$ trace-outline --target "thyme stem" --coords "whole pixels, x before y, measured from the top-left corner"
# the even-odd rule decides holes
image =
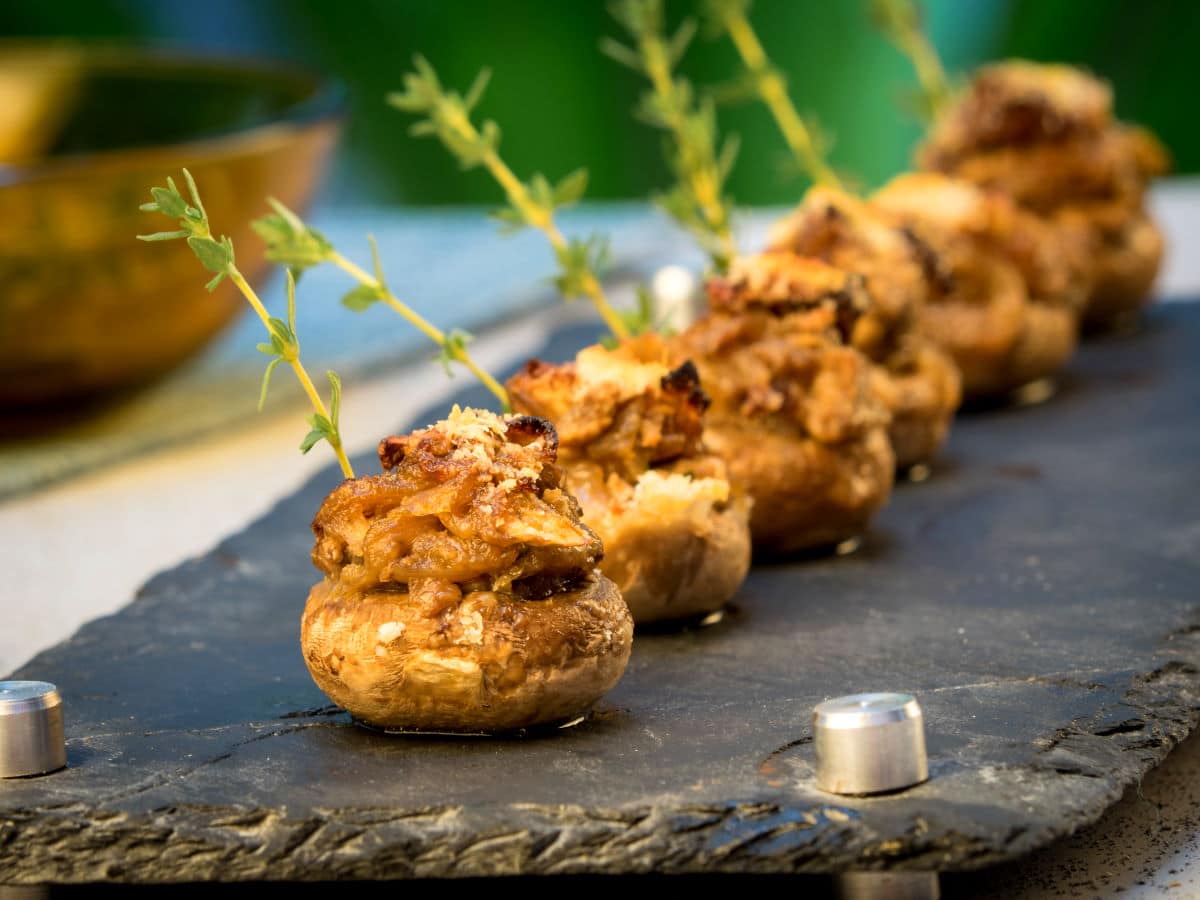
[[[289,353],[284,356],[309,400],[314,412],[330,420],[330,414],[301,361],[297,353]],[[236,266],[230,266],[228,276],[251,306],[268,331],[272,331],[269,314],[256,293]],[[340,432],[334,431],[327,439],[335,454],[343,474],[347,478],[354,478],[355,474],[343,447]]]
[[[246,300],[266,329],[270,340],[257,345],[258,350],[271,358],[263,377],[259,403],[260,410],[266,397],[272,372],[282,362],[287,362],[308,398],[314,412],[308,419],[311,429],[299,447],[305,453],[319,440],[327,440],[334,452],[345,478],[356,477],[345,453],[338,425],[341,391],[341,381],[333,371],[327,373],[331,387],[331,404],[326,406],[300,360],[300,347],[295,324],[295,282],[289,271],[287,321],[271,316],[236,264],[233,244],[226,235],[217,239],[212,233],[207,215],[194,180],[186,168],[182,171],[191,197],[185,200],[172,178],[167,178],[167,187],[151,188],[152,202],[141,205],[142,211],[162,213],[178,221],[177,230],[137,236],[140,240],[152,242],[184,239],[203,267],[215,275],[206,285],[211,292],[227,277]]]
[[[451,357],[461,363],[474,375],[498,398],[504,412],[512,411],[507,392],[499,382],[479,365],[465,348],[459,345],[447,345],[447,335],[398,298],[376,278],[334,249],[328,260],[359,282],[376,290],[383,301],[407,321],[440,347],[450,347]]]
[[[480,156],[480,161],[504,191],[510,202],[525,215],[527,221],[545,235],[556,255],[561,256],[567,252],[568,242],[558,227],[550,210],[534,201],[525,185],[494,150],[487,149]],[[631,335],[623,320],[609,302],[599,280],[591,269],[583,270],[580,286],[614,336],[621,340]],[[467,116],[461,116],[460,127],[464,136],[478,141],[479,134]]]
[[[731,4],[724,13],[721,20],[731,40],[747,68],[754,78],[760,98],[768,108],[794,157],[815,183],[836,188],[842,188],[842,182],[818,151],[809,130],[790,99],[783,76],[771,65],[759,40],[744,11],[745,7]]]
[[[720,244],[722,254],[727,261],[737,255],[725,205],[722,201],[715,163],[711,154],[689,139],[685,100],[680,94],[672,74],[670,61],[664,41],[660,32],[642,32],[637,37],[637,46],[646,67],[646,72],[667,116],[679,152],[684,162],[683,168],[709,227]]]
[[[448,374],[453,374],[450,363],[460,362],[497,397],[506,412],[509,408],[507,393],[499,383],[478,365],[466,348],[472,336],[456,329],[446,333],[432,324],[394,294],[387,285],[377,243],[372,235],[368,235],[373,261],[373,273],[368,272],[342,255],[325,236],[304,222],[298,215],[274,198],[267,198],[273,212],[251,223],[254,230],[267,245],[266,256],[269,260],[288,267],[289,272],[295,273],[329,262],[349,275],[358,285],[341,299],[344,306],[352,310],[362,311],[379,302],[384,303],[439,347],[437,358],[446,367]]]
[[[586,172],[579,170],[555,186],[536,173],[528,184],[519,179],[498,153],[500,130],[494,122],[487,120],[478,128],[471,119],[471,110],[480,100],[490,75],[485,69],[464,96],[444,88],[432,66],[421,56],[414,59],[415,71],[405,75],[405,90],[388,95],[389,104],[410,113],[427,116],[414,124],[410,132],[415,135],[436,136],[447,150],[458,159],[464,168],[484,167],[503,190],[510,205],[497,214],[510,227],[532,226],[545,235],[559,262],[561,273],[556,282],[564,297],[587,296],[615,338],[622,339],[630,336],[629,328],[607,299],[597,273],[603,259],[605,245],[596,238],[586,241],[568,240],[558,228],[554,216],[555,209],[578,201],[586,187]]]
[[[872,10],[874,18],[885,35],[909,60],[913,66],[925,100],[924,111],[931,121],[940,117],[951,102],[954,92],[935,48],[921,25],[921,13],[913,0],[872,0]]]
[[[676,180],[671,189],[655,198],[661,207],[700,241],[718,270],[724,270],[738,252],[733,234],[731,202],[724,193],[725,183],[736,158],[738,146],[736,136],[719,143],[715,106],[711,98],[700,99],[690,82],[674,71],[695,33],[695,21],[687,18],[672,35],[667,34],[662,0],[614,0],[610,7],[613,16],[629,34],[631,47],[610,39],[603,40],[600,49],[612,58],[646,77],[650,85],[637,107],[638,117],[667,134],[666,160]]]

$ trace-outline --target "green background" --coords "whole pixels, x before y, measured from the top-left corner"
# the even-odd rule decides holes
[[[398,86],[414,52],[426,54],[449,84],[465,88],[482,65],[495,73],[481,112],[502,125],[502,151],[520,176],[540,170],[556,178],[583,164],[591,170],[590,198],[641,197],[666,183],[658,136],[629,115],[644,83],[597,51],[601,35],[622,36],[600,0],[211,0],[202,3],[161,0],[29,0],[0,5],[0,34],[122,38],[294,61],[335,76],[346,86],[349,114],[343,152],[327,191],[333,201],[429,204],[494,202],[499,192],[480,171],[463,174],[436,144],[407,136],[408,117],[384,107],[383,95]],[[1196,50],[1200,45],[1200,3],[1182,0],[937,0],[925,4],[929,28],[949,70],[962,72],[985,59],[1014,55],[1084,64],[1114,83],[1119,114],[1152,127],[1172,150],[1179,172],[1200,169],[1200,124],[1195,113]],[[903,107],[913,84],[908,63],[869,26],[864,0],[757,0],[751,17],[769,54],[788,77],[794,99],[833,138],[833,164],[863,185],[875,184],[905,167],[920,128]],[[780,203],[795,199],[806,183],[790,166],[772,122],[757,105],[722,107],[721,128],[741,134],[743,148],[729,187],[739,203]],[[699,37],[681,67],[699,85],[717,85],[734,75],[738,63],[727,41]],[[691,0],[667,3],[672,23],[697,10]]]

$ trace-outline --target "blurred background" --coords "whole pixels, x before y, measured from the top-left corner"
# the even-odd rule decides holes
[[[439,144],[407,135],[411,118],[384,105],[419,51],[460,91],[487,65],[494,75],[480,112],[503,125],[502,155],[522,178],[538,170],[556,179],[583,165],[590,171],[589,201],[636,201],[585,205],[562,217],[567,234],[610,233],[620,302],[632,302],[632,284],[671,261],[701,272],[705,261],[685,237],[639,201],[668,184],[658,133],[632,117],[644,80],[598,52],[602,36],[623,37],[602,0],[0,0],[0,545],[9,549],[0,604],[0,676],[89,619],[123,607],[144,579],[243,526],[331,459],[324,446],[300,456],[307,400],[286,369],[275,376],[265,410],[258,410],[263,328],[228,281],[209,294],[206,274],[182,242],[141,244],[133,236],[169,226],[161,216],[137,211],[150,189],[185,164],[197,175],[216,230],[233,236],[241,265],[272,312],[284,314],[283,282],[247,225],[274,195],[305,212],[348,258],[369,267],[365,235],[377,235],[391,286],[439,327],[475,330],[482,363],[497,373],[543,351],[541,317],[516,315],[557,302],[547,284],[555,263],[540,234],[502,238],[473,204],[498,205],[500,191],[482,171],[462,172]],[[1177,173],[1200,172],[1200,118],[1194,113],[1200,0],[923,0],[928,29],[950,73],[965,73],[984,60],[1013,56],[1082,64],[1113,83],[1118,115],[1153,128],[1174,156]],[[865,188],[905,168],[922,129],[908,110],[914,82],[909,63],[870,26],[867,0],[755,0],[750,17],[801,111],[812,115],[832,142],[831,162]],[[324,265],[303,276],[298,325],[306,365],[326,392],[322,371],[336,369],[347,386],[341,427],[350,449],[369,456],[378,439],[472,382],[462,374],[451,382],[432,364],[430,343],[381,305],[353,315],[337,302],[353,285],[340,270]],[[125,51],[110,55],[85,84],[71,80],[72,50],[34,66],[13,47],[30,37],[164,47],[172,64],[192,51],[291,64],[340,82],[346,99],[342,134],[333,118],[289,114],[308,102],[311,85],[256,69],[253,92],[230,72],[191,73],[155,62],[124,72]],[[750,104],[720,108],[721,129],[743,139],[729,190],[743,207],[794,204],[805,188],[764,108]],[[740,68],[727,41],[699,35],[680,68],[701,88],[727,83]],[[183,141],[242,126],[286,120],[294,130],[247,128],[242,141]],[[700,0],[666,0],[672,27],[699,10]],[[1190,267],[1189,294],[1200,294],[1200,254],[1175,252]],[[1200,182],[1179,201],[1196,223]],[[65,133],[41,108],[72,110]],[[74,161],[70,152],[98,147],[123,150]],[[293,564],[303,566],[307,548],[297,543]]]
[[[657,136],[629,114],[643,86],[639,77],[597,52],[601,35],[620,35],[602,0],[211,0],[20,0],[0,5],[0,36],[56,36],[148,42],[294,62],[340,79],[347,92],[349,113],[342,151],[322,196],[335,202],[433,204],[492,203],[497,189],[479,171],[463,175],[438,145],[408,138],[406,117],[384,106],[383,95],[398,86],[414,52],[426,54],[449,84],[465,88],[482,65],[495,72],[482,112],[503,125],[505,155],[519,174],[538,170],[557,177],[583,164],[591,170],[590,199],[640,198],[666,182]],[[926,0],[927,24],[949,70],[962,72],[986,59],[1014,55],[1084,64],[1114,83],[1119,115],[1151,126],[1173,151],[1178,172],[1200,168],[1200,123],[1180,93],[1195,84],[1194,51],[1200,43],[1200,6],[1191,0]],[[907,62],[869,26],[865,0],[756,0],[751,13],[770,56],[786,73],[799,108],[815,115],[833,141],[833,163],[868,187],[903,168],[920,130],[904,104],[913,82]],[[721,127],[741,135],[743,149],[730,186],[742,204],[785,203],[797,197],[805,182],[787,166],[780,141],[764,110],[747,105],[721,108]],[[699,85],[719,85],[737,70],[727,42],[700,36],[681,67]],[[667,9],[676,21],[698,8],[691,0],[669,0]]]
[[[463,172],[436,141],[409,137],[410,117],[384,104],[419,52],[430,59],[446,84],[464,91],[483,66],[494,72],[479,113],[503,126],[502,155],[522,178],[541,171],[555,180],[583,165],[591,174],[587,203],[563,214],[567,234],[611,236],[616,302],[633,303],[633,285],[671,262],[701,273],[705,259],[688,238],[642,201],[669,184],[658,133],[633,117],[644,80],[599,52],[602,37],[625,38],[601,0],[17,0],[0,3],[0,500],[158,448],[177,446],[254,421],[263,359],[254,349],[263,328],[228,281],[209,295],[205,275],[183,242],[145,244],[132,236],[166,227],[160,216],[137,210],[151,187],[186,165],[197,177],[215,226],[237,244],[239,264],[275,314],[285,307],[282,280],[248,226],[272,195],[306,213],[350,259],[368,265],[366,233],[377,236],[390,280],[415,308],[441,328],[485,329],[556,301],[546,282],[556,262],[538,233],[502,238],[475,205],[497,206],[501,192],[483,171]],[[966,73],[985,60],[1016,55],[1085,65],[1113,83],[1118,114],[1153,128],[1173,152],[1179,173],[1200,171],[1200,124],[1193,112],[1194,48],[1200,45],[1200,5],[1192,0],[925,0],[926,25],[950,73]],[[755,0],[750,15],[771,59],[786,73],[796,105],[831,139],[831,162],[855,185],[871,188],[906,167],[922,128],[910,111],[915,90],[910,64],[871,26],[868,0]],[[336,369],[351,388],[431,352],[424,337],[380,306],[352,316],[337,301],[351,286],[338,269],[324,265],[306,274],[300,292],[300,330],[310,370]],[[787,206],[805,190],[764,107],[748,104],[719,107],[721,129],[742,139],[729,190],[741,207]],[[730,45],[700,32],[679,69],[702,90],[730,82],[741,68]],[[293,415],[306,398],[290,379],[276,377],[265,412]],[[670,27],[700,12],[701,0],[665,0]],[[775,214],[765,210],[738,223],[744,247],[755,246],[751,231]],[[344,116],[334,115],[326,78],[342,86]]]

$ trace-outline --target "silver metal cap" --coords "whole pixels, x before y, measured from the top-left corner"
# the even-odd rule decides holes
[[[7,778],[45,774],[66,767],[66,754],[61,698],[54,684],[34,681],[0,681],[0,777]]]
[[[922,711],[915,698],[908,694],[892,693],[867,693],[836,698],[817,705],[814,710],[814,743],[818,788],[837,794],[862,795],[899,790],[927,780],[928,771]]]

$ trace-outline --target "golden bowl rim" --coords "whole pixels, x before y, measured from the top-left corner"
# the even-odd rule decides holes
[[[307,89],[304,97],[272,116],[247,125],[218,129],[181,141],[152,142],[105,150],[76,152],[9,163],[0,163],[0,190],[61,177],[147,164],[161,157],[194,159],[198,163],[261,149],[263,144],[272,144],[300,130],[341,124],[345,116],[345,90],[338,79],[288,61],[230,53],[210,52],[159,41],[151,44],[114,40],[82,41],[71,39],[0,38],[0,57],[10,53],[45,51],[61,48],[82,53],[87,66],[153,70],[164,68],[218,73],[294,80]]]

